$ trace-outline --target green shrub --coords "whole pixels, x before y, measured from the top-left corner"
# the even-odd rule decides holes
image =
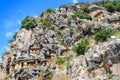
[[[51,30],[55,30],[55,27],[51,25],[49,28]]]
[[[97,80],[101,80],[99,77]]]
[[[67,25],[67,26],[71,26],[71,20],[68,20]]]
[[[40,18],[40,20],[42,23],[42,25],[44,28],[53,29],[53,27],[51,23],[48,19],[49,18]]]
[[[81,5],[85,3],[86,2],[77,2],[79,3],[75,3],[75,5]]]
[[[96,1],[92,3],[98,6],[102,5],[101,4],[100,2]]]
[[[9,43],[13,42],[16,37],[16,36],[18,32],[17,31],[11,40],[9,40]]]
[[[113,3],[107,3],[106,5],[105,3],[105,8],[106,8],[108,12],[114,12],[115,8]]]
[[[18,32],[16,32],[13,37],[15,39]]]
[[[7,41],[9,42],[10,43],[11,43],[15,40],[12,39]]]
[[[106,1],[102,0],[101,0],[100,2],[101,6],[103,6],[104,8]]]
[[[55,11],[53,9],[49,8],[46,10],[48,13],[53,13]]]
[[[56,30],[57,35],[60,37],[62,37],[63,36],[61,31],[60,30]]]
[[[67,58],[66,57],[67,61],[69,61],[73,58],[73,54],[70,54]]]
[[[49,21],[48,20],[48,18],[40,18],[40,21],[44,24],[42,25],[46,25]]]
[[[46,75],[46,80],[52,80],[53,76],[54,78],[55,72],[51,72],[47,77]]]
[[[77,18],[78,17],[82,19],[87,19],[92,20],[91,16],[90,16],[86,13],[78,11],[79,12],[74,12],[73,17],[73,18]]]
[[[88,48],[89,43],[87,39],[85,40],[80,41],[82,42],[77,43],[77,45],[73,46],[73,52],[74,50],[77,54],[78,55],[83,55],[86,51]]]
[[[65,63],[66,60],[63,58],[58,58],[56,62],[56,64],[61,64]]]
[[[87,2],[82,5],[83,12],[89,13],[88,6],[89,8],[89,2],[88,4]]]
[[[107,74],[107,78],[110,79],[112,79],[112,75],[111,74]]]
[[[100,41],[104,41],[108,39],[106,38],[109,38],[113,33],[114,32],[110,29],[106,29],[108,30],[102,30],[96,33],[94,38],[96,42]]]
[[[31,29],[37,26],[37,23],[34,17],[30,17],[28,16],[21,22],[22,26],[21,28],[30,29]]]
[[[116,12],[117,11],[120,11],[120,2],[118,2],[115,7]]]
[[[67,8],[67,5],[61,5],[63,6],[59,6],[62,8]]]
[[[42,75],[44,74],[46,70],[42,69],[44,70],[41,70],[39,74]]]

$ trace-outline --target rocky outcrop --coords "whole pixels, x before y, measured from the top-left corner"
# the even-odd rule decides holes
[[[119,71],[120,61],[120,38],[113,37],[107,42],[100,43],[91,45],[84,55],[78,56],[72,51],[72,48],[79,40],[84,39],[90,38],[92,36],[97,32],[104,29],[113,29],[114,31],[118,31],[120,30],[119,21],[116,22],[116,20],[119,20],[119,15],[109,17],[110,15],[114,15],[114,13],[110,13],[105,10],[104,8],[94,5],[90,5],[89,8],[90,14],[88,13],[92,18],[92,20],[85,19],[81,19],[79,16],[75,18],[72,16],[77,15],[73,12],[83,12],[83,9],[81,5],[70,4],[72,5],[65,5],[58,8],[54,11],[50,13],[46,11],[42,13],[39,17],[35,18],[37,22],[38,25],[34,28],[26,30],[27,29],[21,28],[20,30],[15,36],[8,49],[3,56],[2,65],[2,70],[4,69],[6,74],[9,75],[6,77],[12,80],[14,79],[19,80],[24,80],[28,79],[30,80],[34,80],[38,78],[39,75],[42,78],[37,80],[61,80],[65,78],[60,78],[64,75],[66,78],[64,79],[73,80],[100,80],[98,79],[104,80],[104,79],[108,80],[107,76],[111,77],[112,76],[111,80],[117,79],[120,75]],[[57,64],[57,60],[61,57],[63,61],[59,62],[61,64]],[[74,55],[72,60],[70,61],[69,57],[70,59],[71,52],[73,56]],[[66,60],[64,64],[64,60]],[[109,74],[111,75],[106,75]]]
[[[109,44],[109,45],[105,53],[106,59],[112,62],[113,63],[119,63],[120,61],[120,39],[118,39],[114,37],[113,37]]]
[[[99,78],[103,80],[104,79],[110,80],[108,78],[108,77],[107,73],[111,73],[111,75],[108,75],[113,77],[113,79],[111,77],[111,80],[114,80],[118,77],[114,77],[116,76],[120,76],[119,73],[120,69],[119,71],[119,65],[120,61],[119,60],[120,58],[119,53],[120,47],[118,46],[120,46],[119,42],[120,44],[120,39],[115,37],[111,37],[110,41],[109,42],[105,42],[101,44],[97,45],[93,45],[93,47],[89,48],[87,52],[86,52],[84,56],[79,57],[79,59],[76,59],[72,61],[71,62],[70,66],[68,70],[69,74],[68,72],[69,76],[73,79],[71,80],[77,80],[75,79],[82,80],[95,80]],[[106,77],[104,76],[105,74],[106,76]]]

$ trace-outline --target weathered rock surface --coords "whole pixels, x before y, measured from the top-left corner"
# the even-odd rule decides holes
[[[90,14],[89,14],[93,19],[94,20],[82,19],[78,16],[75,20],[73,17],[74,13],[78,11],[83,12],[81,5],[78,5],[73,4],[69,5],[65,5],[58,8],[52,13],[50,13],[46,11],[44,12],[38,17],[36,19],[38,25],[35,28],[26,30],[27,29],[22,28],[14,37],[8,49],[3,56],[2,65],[1,69],[0,70],[2,73],[5,72],[8,76],[6,77],[12,80],[16,79],[17,80],[33,80],[37,79],[38,76],[41,76],[40,80],[115,80],[120,79],[120,38],[119,38],[112,36],[109,41],[92,45],[88,49],[85,54],[78,57],[72,50],[73,45],[75,45],[80,39],[84,39],[89,38],[97,32],[97,31],[105,29],[112,29],[116,31],[120,31],[120,22],[114,23],[114,20],[119,20],[119,15],[111,16],[110,18],[110,15],[114,15],[116,13],[111,13],[107,12],[104,8],[94,5],[90,5],[89,8]],[[64,64],[58,64],[56,63],[58,58],[62,58],[66,60]],[[70,56],[71,52],[72,52],[74,56],[72,60],[68,60],[68,56]],[[101,17],[96,17],[99,13],[103,16]],[[96,14],[92,15],[92,11],[96,11]],[[3,74],[2,75],[0,73],[0,79]],[[61,78],[64,77],[66,78]]]
[[[104,42],[103,44],[95,45],[91,48],[90,47],[86,53],[85,53],[84,57],[82,56],[78,59],[76,59],[72,61],[68,70],[69,74],[68,72],[69,76],[73,79],[71,80],[97,80],[99,78],[103,80],[105,80],[103,79],[109,80],[108,77],[109,76],[105,74],[111,72],[112,74],[110,75],[108,75],[113,77],[114,78],[110,80],[114,80],[118,78],[114,76],[119,76],[120,68],[120,63],[119,59],[120,59],[119,53],[120,47],[118,46],[120,46],[119,42],[120,44],[120,39],[112,36],[109,42]],[[88,66],[85,66],[86,65]],[[107,76],[104,76],[105,75]],[[100,77],[101,76],[103,77]]]

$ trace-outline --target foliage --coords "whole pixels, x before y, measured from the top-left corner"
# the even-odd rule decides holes
[[[53,77],[55,73],[53,72],[50,73],[50,74],[46,76],[46,80],[52,80]],[[47,71],[45,70],[41,70],[39,75],[38,78],[39,80],[43,80],[42,79],[43,74]]]
[[[89,8],[89,3],[87,2],[80,2],[75,4],[76,5],[80,5],[82,8],[83,12],[89,13],[88,6]]]
[[[120,2],[118,2],[115,7],[116,12],[117,11],[120,11]]]
[[[108,12],[114,12],[115,8],[113,3],[107,3],[106,5],[105,3],[105,8],[106,8]]]
[[[62,8],[67,8],[67,5],[61,5],[63,6],[59,6]]]
[[[37,23],[34,17],[30,17],[28,16],[21,22],[22,26],[21,28],[30,29],[31,29],[37,26]]]
[[[67,61],[66,64],[66,68],[69,69],[70,67],[70,61]]]
[[[66,57],[67,61],[69,61],[73,58],[73,54],[70,54],[67,58]]]
[[[86,2],[77,2],[79,3],[75,3],[75,5],[81,5],[85,3]]]
[[[52,26],[51,22],[47,19],[49,18],[40,18],[40,20],[42,23],[42,28],[46,28],[54,30],[55,28],[56,27]]]
[[[53,13],[55,11],[53,9],[49,8],[46,10],[48,13]]]
[[[45,25],[49,22],[48,19],[49,18],[40,18],[40,21]]]
[[[70,26],[71,26],[71,20],[68,20],[67,25]]]
[[[99,6],[102,4],[100,2],[96,1],[92,3]],[[103,2],[104,2],[104,0],[100,1]]]
[[[51,30],[55,30],[55,27],[51,25],[49,28]]]
[[[72,38],[73,30],[73,26],[71,26],[71,20],[68,20],[67,25],[70,30],[70,35]]]
[[[89,2],[88,4],[87,2],[82,5],[83,12],[89,13],[88,6],[89,8]]]
[[[51,72],[46,78],[46,80],[52,80],[52,78],[53,78],[55,73],[53,72]]]
[[[84,40],[83,40],[75,45],[74,47],[73,45],[73,52],[74,50],[77,54],[78,55],[83,55],[88,48],[89,43],[87,39],[86,39]]]
[[[65,63],[66,60],[63,58],[58,58],[56,62],[56,64],[61,64]]]
[[[103,30],[99,31],[96,33],[94,38],[96,42],[100,41],[104,41],[108,39],[106,38],[109,38],[113,33],[114,32],[110,29],[106,29],[108,30]]]
[[[82,8],[83,12],[89,13],[89,11],[88,7],[90,6],[89,2],[80,2],[75,4],[76,5],[80,5]]]
[[[101,80],[99,77],[97,80]]]
[[[18,32],[16,32],[13,37],[15,39]]]
[[[45,72],[45,70],[41,70],[40,73],[40,75],[43,75]]]
[[[60,37],[62,37],[63,36],[61,31],[60,30],[56,30],[57,35]]]
[[[12,39],[7,41],[9,42],[10,43],[11,43],[15,40]]]
[[[120,37],[120,31],[115,31],[113,35],[117,37]]]
[[[86,13],[78,11],[76,12],[74,12],[73,17],[73,18],[77,18],[78,17],[82,19],[87,19],[92,20],[91,16],[90,16]]]
[[[107,74],[107,78],[110,79],[112,79],[112,75],[111,74]]]
[[[18,32],[17,31],[11,40],[9,40],[9,43],[13,42],[16,37],[16,36]]]
[[[100,1],[101,6],[103,6],[104,8],[105,2],[104,0],[103,0]]]

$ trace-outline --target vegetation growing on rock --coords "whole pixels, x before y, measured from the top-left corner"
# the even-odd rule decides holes
[[[96,80],[102,80],[104,76],[107,77],[106,74],[109,71],[105,69],[114,68],[118,70],[119,71],[119,68],[117,68],[110,65],[116,64],[118,66],[120,61],[118,56],[120,52],[119,46],[120,44],[120,19],[118,14],[119,12],[114,12],[115,10],[119,11],[119,5],[117,9],[113,8],[114,10],[109,10],[111,6],[108,6],[108,3],[105,2],[104,3],[98,2],[88,3],[90,2],[86,2],[82,3],[72,4],[68,5],[64,5],[55,10],[49,8],[44,12],[39,17],[35,18],[27,16],[22,22],[22,26],[20,31],[14,36],[13,41],[10,46],[9,48],[3,56],[3,61],[4,69],[6,70],[7,74],[14,73],[10,75],[16,77],[16,80],[19,76],[21,80],[28,79],[32,79],[30,78],[36,79],[37,75],[38,77],[39,75],[38,80],[46,79],[44,80],[59,80],[55,78],[59,76],[61,80],[67,78],[68,76],[71,80],[75,80],[77,79],[82,80],[87,80],[90,78],[87,76],[91,76],[91,80],[94,78]],[[113,62],[109,64],[108,64],[107,61]],[[95,44],[95,41],[101,43]],[[65,76],[60,77],[65,73]],[[110,5],[111,3],[113,6],[113,2],[109,3]],[[116,74],[117,75],[119,75],[118,71]],[[120,4],[116,3],[114,4],[118,5]],[[16,65],[20,65],[17,68]],[[101,75],[103,77],[97,77]],[[116,70],[111,70],[112,73],[112,71],[116,71]],[[108,11],[104,10],[106,8]],[[111,38],[111,35],[115,35],[113,36]],[[100,73],[100,75],[98,74],[96,73]]]
[[[94,38],[96,42],[101,41],[106,41],[108,37],[109,38],[113,33],[114,32],[110,29],[106,29],[108,30],[102,30],[98,31],[95,35],[95,38]]]
[[[56,62],[56,64],[61,64],[65,63],[66,60],[63,58],[58,58]]]
[[[30,17],[28,15],[21,23],[21,25],[22,23],[21,28],[30,29],[35,28],[37,25],[37,23],[34,17]]]
[[[87,13],[83,12],[81,12],[77,11],[79,12],[74,12],[73,17],[75,18],[79,17],[77,18],[85,19],[92,20],[91,15],[90,17]]]
[[[105,4],[105,9],[106,7],[107,11],[112,12],[114,12],[115,8],[113,4],[112,3],[109,3]]]
[[[73,45],[73,49],[77,54],[78,55],[84,55],[84,54],[86,51],[88,47],[89,43],[87,39],[83,40],[79,42],[74,46]]]
[[[53,13],[55,11],[53,9],[49,8],[46,10],[48,13]]]

